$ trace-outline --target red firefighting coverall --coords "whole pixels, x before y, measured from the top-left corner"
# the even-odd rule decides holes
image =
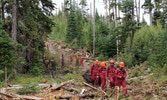
[[[100,69],[99,67],[100,79],[101,77],[102,90],[106,89],[105,88],[106,82],[107,72],[107,68],[103,67],[101,67]]]
[[[109,79],[110,83],[110,87],[114,87],[115,86],[115,82],[116,78],[115,76],[117,72],[117,69],[114,64],[112,68],[111,64],[107,69],[107,75],[109,76],[107,76]]]
[[[47,50],[49,50],[50,46],[50,44],[49,43],[45,44],[47,45]]]
[[[71,64],[73,61],[73,57],[74,56],[70,55],[70,60]]]
[[[84,66],[83,63],[83,58],[81,56],[80,61],[81,65]]]
[[[97,64],[93,64],[90,69],[91,76],[92,84],[96,86],[97,87],[98,86],[98,82],[99,70],[99,65]]]
[[[121,87],[122,86],[123,87],[124,95],[127,95],[127,89],[125,89],[127,84],[125,79],[127,75],[125,69],[122,68],[122,69],[119,68],[116,75],[116,81],[115,85]]]

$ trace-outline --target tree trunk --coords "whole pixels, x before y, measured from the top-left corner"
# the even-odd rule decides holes
[[[5,86],[7,89],[8,84],[7,86],[7,67],[5,65]]]
[[[138,2],[138,27],[140,23],[140,0]]]
[[[113,22],[114,21],[113,25],[115,28],[115,13],[114,15],[115,11],[114,8],[116,7],[113,7],[112,10],[113,15],[112,18]],[[114,0],[112,0],[112,3],[114,3]]]
[[[133,22],[135,18],[134,17],[134,6],[132,8],[132,20]],[[134,0],[131,0],[133,3],[134,4]]]
[[[93,56],[95,56],[95,0],[94,0],[94,4],[93,13]]]
[[[1,12],[2,9],[1,10],[2,7],[2,0],[0,0],[0,19],[2,19],[2,15],[1,17],[2,13],[2,10]]]
[[[90,19],[93,24],[92,17],[92,3],[90,3]]]
[[[5,22],[4,13],[4,4],[3,0],[1,0],[1,16],[3,21]]]
[[[132,32],[132,36],[131,34],[132,38],[131,36],[131,41],[130,50],[132,45],[135,32],[135,29],[133,27]],[[132,21],[136,20],[135,19],[134,12],[135,9],[133,5],[132,10]],[[134,5],[134,0],[132,0],[132,1]],[[133,26],[133,25],[132,24],[132,26]]]
[[[14,4],[12,6],[12,34],[11,32],[13,42],[17,42],[17,38],[16,40],[17,34],[17,13],[16,0],[14,0]]]
[[[118,5],[118,18],[119,17],[120,18],[120,10]],[[120,0],[118,0],[118,4],[120,3]],[[120,19],[117,21],[120,23]]]
[[[150,19],[150,26],[152,26],[152,11],[149,11]]]
[[[138,23],[139,18],[138,20],[139,17],[138,16],[138,9],[137,0],[135,0],[136,11],[137,23],[138,25],[139,21]]]
[[[106,11],[106,21],[108,22],[107,16],[108,16],[107,8],[108,8],[107,4],[107,0],[104,0],[105,7],[104,7]]]
[[[111,29],[110,16],[110,0],[109,1],[109,12],[108,21],[109,33],[109,41],[111,38]]]
[[[117,0],[115,0],[115,27],[117,27]]]

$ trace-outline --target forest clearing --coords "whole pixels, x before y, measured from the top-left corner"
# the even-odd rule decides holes
[[[167,100],[167,0],[0,0],[0,100]]]

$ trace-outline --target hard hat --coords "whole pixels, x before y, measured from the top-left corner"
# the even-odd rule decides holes
[[[124,67],[124,62],[120,62],[120,67]]]
[[[110,63],[115,63],[115,61],[114,60],[110,60]]]
[[[106,65],[105,61],[104,63],[103,61],[100,65],[100,66],[105,67]]]
[[[95,64],[98,64],[100,62],[97,60],[96,59]]]

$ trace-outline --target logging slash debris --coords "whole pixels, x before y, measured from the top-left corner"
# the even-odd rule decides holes
[[[60,84],[55,84],[57,83],[51,84],[46,83],[44,84],[38,84],[39,87],[41,87],[41,89],[39,93],[35,94],[26,95],[22,95],[14,93],[12,93],[12,90],[17,89],[21,89],[25,88],[19,85],[15,85],[7,87],[9,88],[4,88],[0,89],[0,100],[60,100],[58,99],[63,100],[83,100],[90,99],[96,97],[105,97],[106,95],[106,93],[102,90],[99,88],[97,88],[85,82],[77,82],[74,80],[70,80],[65,82],[64,82]]]

